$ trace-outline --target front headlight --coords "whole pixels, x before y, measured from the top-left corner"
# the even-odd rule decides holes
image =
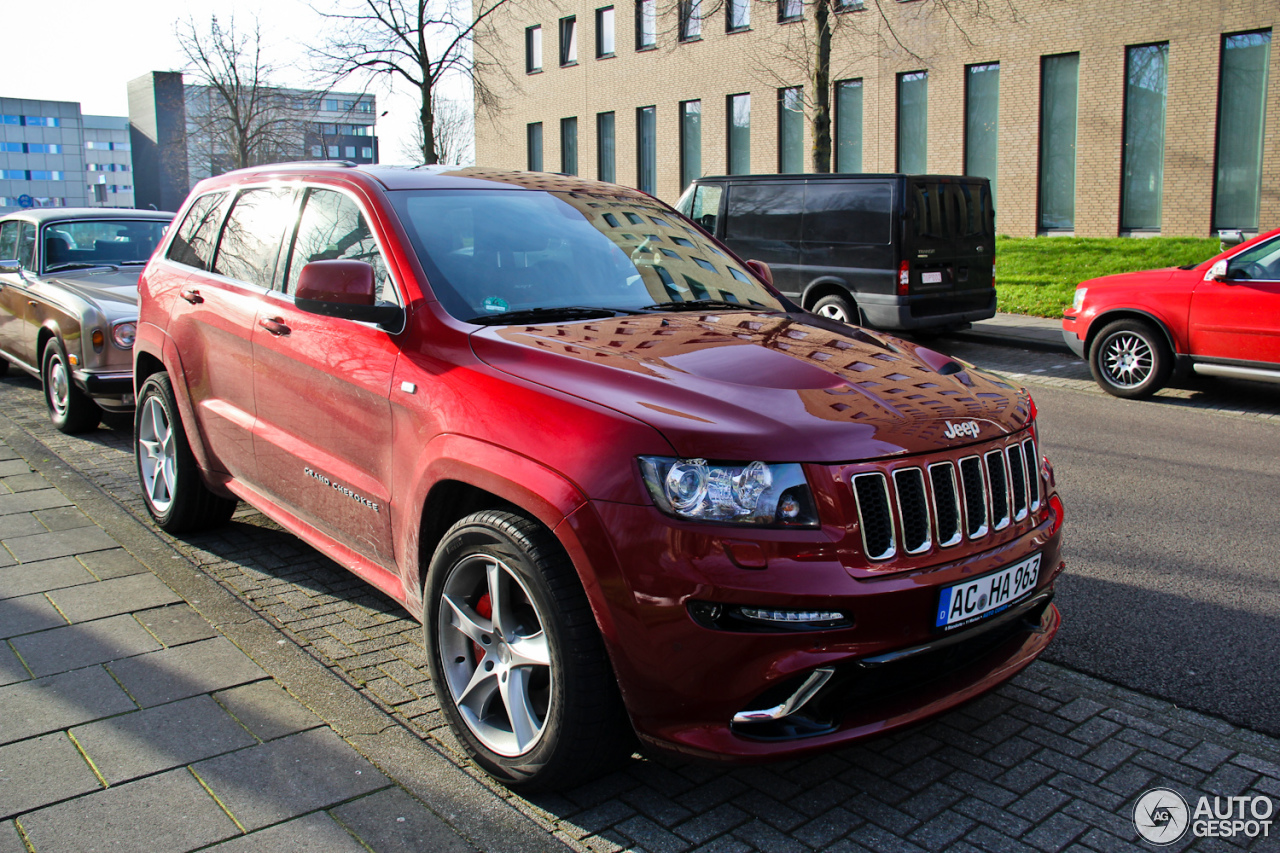
[[[1079,287],[1075,291],[1072,306],[1073,313],[1079,312],[1081,309],[1087,293],[1087,288]]]
[[[134,344],[136,333],[136,322],[130,321],[118,323],[112,328],[112,339],[116,346],[122,349],[131,349]]]
[[[801,466],[795,463],[767,464],[759,461],[747,463],[709,463],[703,459],[679,459],[663,457],[639,457],[640,469],[649,492],[655,503],[663,512],[681,519],[762,526],[817,527],[818,521],[813,499]]]

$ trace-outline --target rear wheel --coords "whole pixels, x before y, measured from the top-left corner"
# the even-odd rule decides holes
[[[195,531],[221,525],[231,518],[237,502],[214,494],[204,484],[184,431],[169,377],[162,372],[148,378],[143,384],[137,399],[134,434],[136,463],[145,503],[150,514],[161,528],[171,533]]]
[[[1165,385],[1171,375],[1173,364],[1172,354],[1161,332],[1148,322],[1132,319],[1124,319],[1108,324],[1097,335],[1090,350],[1089,364],[1093,377],[1104,390],[1117,397],[1136,399],[1148,397]]]
[[[505,785],[525,791],[554,789],[579,784],[606,771],[630,752],[631,734],[607,656],[575,570],[555,539],[538,523],[512,512],[483,511],[464,518],[449,530],[433,557],[424,594],[424,624],[432,677],[442,708],[457,737],[476,763]]]
[[[89,396],[79,389],[74,383],[68,358],[64,346],[58,338],[50,337],[43,350],[41,377],[50,420],[59,431],[68,434],[80,433],[97,426],[101,419],[102,411]]]
[[[859,312],[855,304],[847,297],[838,293],[833,293],[822,297],[815,303],[812,310],[815,314],[847,324],[857,323],[859,318]]]

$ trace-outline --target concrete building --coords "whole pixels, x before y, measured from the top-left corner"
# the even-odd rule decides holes
[[[127,117],[84,115],[82,119],[87,197],[87,206],[134,208],[133,169],[129,122]]]
[[[87,185],[85,177],[83,122],[79,103],[8,98],[0,98],[0,211],[24,207],[82,207],[87,205]]]
[[[1270,46],[1280,10],[1275,0],[1216,0],[1193,8],[1171,0],[1015,0],[1008,4],[969,4],[934,0],[828,0],[834,22],[828,87],[834,125],[832,169],[843,171],[978,174],[993,179],[999,232],[1017,236],[1066,233],[1083,236],[1208,235],[1220,228],[1265,229],[1280,225],[1280,52]],[[490,70],[483,78],[506,107],[499,115],[477,117],[477,162],[488,166],[569,172],[637,186],[672,202],[696,174],[811,172],[815,0],[615,0],[565,0],[559,8],[508,3],[494,17],[496,36],[481,35],[481,48],[498,56],[516,82]]]
[[[129,82],[129,117],[136,176],[136,197],[139,205],[175,211],[196,181],[233,168],[216,95],[207,87],[185,84],[181,72],[151,72]],[[378,163],[378,140],[376,134],[376,101],[373,95],[274,88],[267,93],[271,106],[269,142],[256,154],[259,162],[339,159],[362,163]]]

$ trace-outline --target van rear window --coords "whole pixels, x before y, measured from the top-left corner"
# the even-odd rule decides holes
[[[910,200],[910,218],[914,236],[919,239],[948,240],[992,235],[993,221],[991,197],[988,184],[962,183],[915,182],[911,185]]]

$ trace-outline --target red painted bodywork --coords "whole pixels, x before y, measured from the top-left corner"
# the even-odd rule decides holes
[[[1064,334],[1072,348],[1087,353],[1098,331],[1114,319],[1141,317],[1157,324],[1165,332],[1174,353],[1196,360],[1214,360],[1252,364],[1273,369],[1280,364],[1280,281],[1216,281],[1207,274],[1216,262],[1229,259],[1255,245],[1280,236],[1279,228],[1232,248],[1189,269],[1167,268],[1112,275],[1081,282],[1087,293],[1079,310],[1067,309],[1063,322]]]
[[[1024,519],[979,540],[873,563],[863,552],[850,478],[857,472],[948,460],[1038,437],[1027,392],[913,344],[806,315],[735,312],[656,314],[552,325],[478,326],[453,318],[438,303],[384,194],[397,188],[454,188],[528,180],[518,173],[333,168],[302,165],[226,175],[201,183],[195,191],[289,181],[342,188],[359,198],[407,304],[405,329],[395,332],[301,312],[288,297],[245,288],[167,261],[161,250],[142,276],[136,382],[162,367],[171,374],[192,448],[211,487],[240,496],[420,615],[423,574],[431,559],[432,496],[449,483],[464,483],[524,511],[552,531],[573,561],[588,595],[636,730],[650,743],[691,754],[732,760],[793,755],[915,722],[989,690],[1032,662],[1056,632],[1060,616],[1050,604],[1039,630],[1019,635],[972,665],[882,702],[853,709],[835,733],[797,740],[764,741],[741,736],[728,725],[734,713],[771,685],[814,668],[928,643],[938,587],[1043,554],[1038,592],[1049,590],[1063,563],[1051,468],[1036,457],[1041,504]],[[819,529],[770,529],[679,521],[657,510],[644,487],[636,457],[649,455],[803,463],[821,517]],[[842,608],[854,616],[851,628],[803,633],[741,633],[703,628],[685,606],[692,598],[787,608]],[[975,421],[981,437],[946,438],[947,421]],[[582,191],[632,192],[577,179],[554,179]],[[275,335],[259,323],[266,318],[290,329]],[[205,300],[193,304],[181,295],[194,287]],[[310,471],[344,487],[322,487]]]

